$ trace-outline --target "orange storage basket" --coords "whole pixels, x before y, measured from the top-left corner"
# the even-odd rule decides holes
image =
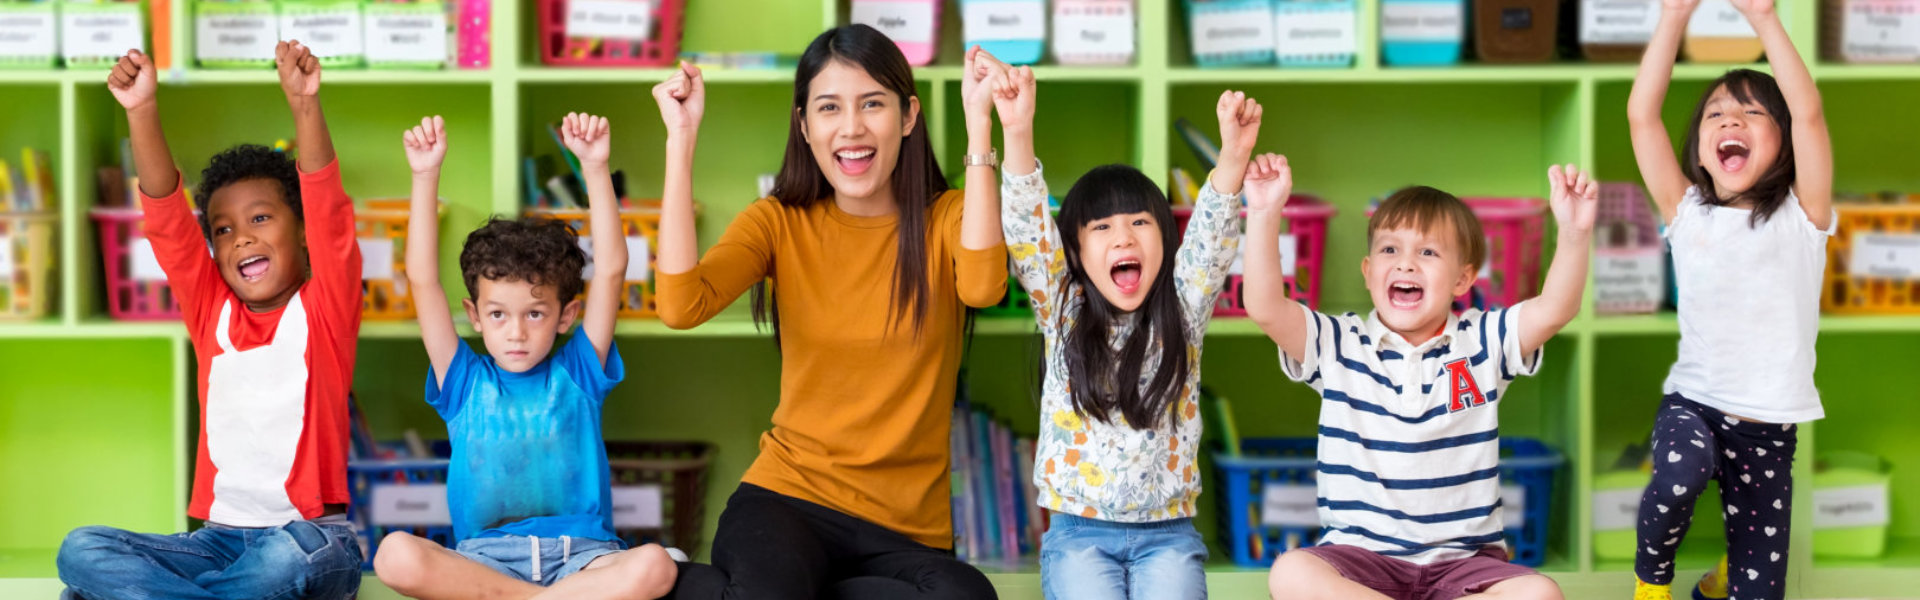
[[[417,313],[408,283],[405,267],[406,234],[410,208],[408,199],[378,199],[367,201],[355,210],[356,233],[363,256],[363,303],[362,320],[385,321],[411,320]],[[438,209],[440,216],[445,214],[445,204],[442,200]]]
[[[637,243],[646,249],[646,256],[639,256],[637,252],[629,251],[629,277],[625,282],[618,313],[619,318],[656,318],[654,273],[658,247],[657,240],[660,216],[660,204],[657,200],[637,202],[634,208],[621,208],[620,215],[623,231],[631,250]],[[589,209],[529,208],[525,215],[558,219],[568,222],[580,236],[582,248],[591,256]],[[644,261],[644,267],[637,269],[638,261]],[[588,288],[592,285],[589,277]],[[585,298],[584,290],[580,299]]]
[[[1858,236],[1865,234],[1883,234],[1913,237],[1920,244],[1920,195],[1909,196],[1906,204],[1870,205],[1835,203],[1839,218],[1836,235],[1828,245],[1826,285],[1822,295],[1822,307],[1825,312],[1840,314],[1920,314],[1920,273],[1912,277],[1883,277],[1856,275],[1851,271]]]

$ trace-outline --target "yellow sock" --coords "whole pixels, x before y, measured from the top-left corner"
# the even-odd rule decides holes
[[[1636,579],[1636,585],[1633,600],[1672,600],[1671,584],[1652,584]]]
[[[1717,566],[1702,577],[1698,583],[1698,595],[1712,600],[1724,599],[1728,597],[1728,558],[1723,555]]]

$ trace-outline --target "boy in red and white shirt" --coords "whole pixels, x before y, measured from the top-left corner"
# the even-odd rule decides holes
[[[205,212],[195,219],[160,127],[155,66],[137,49],[121,59],[109,79],[109,89],[127,112],[147,236],[177,298],[196,353],[202,420],[189,515],[208,522],[203,530],[173,535],[142,534],[105,527],[83,527],[68,534],[56,561],[69,598],[347,598],[357,593],[362,559],[357,536],[345,518],[348,400],[360,319],[361,263],[350,200],[343,190],[318,96],[319,60],[297,42],[281,42],[276,50],[279,78],[294,117],[300,152],[297,166],[283,154],[258,145],[240,145],[215,155],[197,191]]]

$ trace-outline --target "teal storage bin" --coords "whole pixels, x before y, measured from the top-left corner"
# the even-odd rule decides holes
[[[1817,460],[1813,480],[1813,553],[1817,558],[1870,559],[1882,557],[1886,551],[1891,510],[1890,486],[1891,476],[1889,464],[1878,456],[1856,452],[1837,451],[1825,453]]]
[[[1385,64],[1393,66],[1440,66],[1457,64],[1461,58],[1467,31],[1468,11],[1466,0],[1381,0],[1381,16],[1380,31],[1382,58]]]
[[[1348,67],[1352,65],[1357,47],[1358,9],[1355,0],[1278,0],[1275,4],[1275,17],[1276,53],[1279,64],[1284,67]]]
[[[363,7],[365,26],[365,57],[368,67],[374,69],[442,69],[448,62],[449,23],[445,4],[437,1],[411,3],[387,2],[370,2]]]
[[[362,23],[362,4],[360,0],[295,0],[280,3],[280,38],[300,41],[310,49],[324,67],[356,67],[364,65],[364,27]]]
[[[88,3],[75,1],[59,3],[61,56],[69,68],[109,69],[129,50],[137,48],[148,52],[145,17],[147,11],[145,2]]]
[[[58,16],[53,3],[0,2],[0,36],[11,41],[0,49],[0,69],[51,69],[59,63],[58,30]]]
[[[1043,56],[1046,36],[1046,8],[1044,0],[961,0],[960,7],[963,23],[963,48],[978,46],[1004,62],[1014,65],[1026,65],[1039,62]]]
[[[1272,0],[1186,0],[1189,36],[1194,62],[1201,67],[1218,67],[1274,64],[1275,60],[1274,9]]]
[[[269,69],[273,67],[275,46],[279,38],[278,7],[272,2],[202,1],[193,3],[194,19],[194,58],[201,67],[213,69]]]

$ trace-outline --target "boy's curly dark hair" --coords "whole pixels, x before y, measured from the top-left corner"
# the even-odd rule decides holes
[[[579,295],[585,287],[581,274],[587,263],[586,253],[579,247],[577,232],[565,221],[543,217],[503,218],[495,216],[468,236],[460,256],[460,265],[469,297],[477,298],[477,282],[481,279],[496,281],[524,281],[535,286],[553,286],[558,292],[558,300],[563,305]]]
[[[237,182],[255,179],[268,179],[279,183],[283,198],[291,209],[296,219],[304,220],[298,172],[293,159],[285,153],[258,144],[243,144],[226,149],[213,156],[208,165],[201,173],[200,182],[194,192],[202,208],[199,220],[204,235],[211,240],[209,204],[214,192]]]

